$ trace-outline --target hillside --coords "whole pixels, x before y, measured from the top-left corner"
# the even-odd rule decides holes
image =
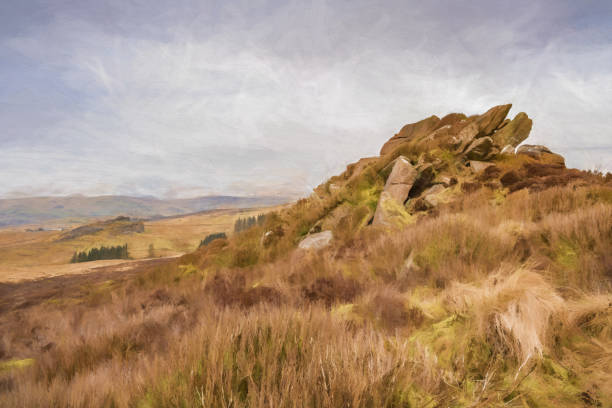
[[[566,168],[564,159],[543,146],[525,144],[533,122],[524,112],[507,119],[511,105],[500,105],[480,115],[449,114],[406,125],[383,146],[380,154],[349,165],[344,173],[325,181],[308,197],[266,216],[264,224],[213,242],[171,262],[143,268],[129,277],[99,275],[94,282],[62,281],[60,289],[41,289],[29,299],[18,283],[3,291],[20,295],[0,305],[0,402],[7,406],[394,407],[612,407],[612,176]]]
[[[68,264],[74,252],[85,251],[103,246],[128,245],[131,260],[174,257],[194,251],[207,235],[220,232],[231,234],[236,220],[259,215],[281,207],[265,207],[252,209],[222,209],[152,220],[131,219],[123,216],[78,225],[71,229],[59,230],[39,230],[35,228],[19,227],[0,228],[0,282],[14,282],[24,279],[30,279],[88,272],[97,268],[126,262],[126,260],[99,261],[74,264]]]
[[[114,196],[110,195],[94,197],[78,196],[56,197],[41,197],[6,199],[0,199],[0,226],[14,226],[27,224],[60,223],[68,224],[81,223],[86,220],[97,218],[106,218],[120,215],[143,218],[159,217],[179,215],[220,208],[251,208],[271,206],[281,204],[289,201],[287,197],[273,196],[249,197],[219,196],[208,196],[185,199],[170,199],[164,200],[152,197],[142,197]]]

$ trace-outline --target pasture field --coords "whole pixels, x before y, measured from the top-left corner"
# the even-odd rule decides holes
[[[21,280],[89,272],[97,268],[128,263],[134,260],[174,257],[193,251],[197,248],[201,240],[211,233],[224,232],[229,235],[233,232],[234,224],[237,219],[258,215],[282,207],[269,207],[253,209],[235,209],[215,210],[182,216],[170,217],[156,220],[144,221],[144,233],[116,233],[110,228],[91,235],[84,235],[70,240],[61,240],[62,234],[77,225],[73,222],[63,223],[64,231],[56,230],[37,231],[39,225],[0,228],[0,282],[15,282]],[[131,260],[105,260],[71,264],[70,259],[75,251],[84,251],[94,247],[120,245],[127,243]],[[60,228],[56,223],[52,227]]]

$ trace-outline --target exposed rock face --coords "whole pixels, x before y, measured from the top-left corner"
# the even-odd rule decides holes
[[[405,157],[400,156],[396,162],[386,182],[384,190],[386,192],[394,199],[398,202],[403,204],[407,198],[410,190],[412,187],[417,177],[417,171]]]
[[[502,124],[513,104],[508,104],[506,105],[502,105],[496,106],[490,109],[485,113],[479,116],[475,123],[478,125],[479,131],[478,137],[483,136],[489,135]]]
[[[392,203],[383,203],[384,200],[392,200],[398,205],[402,207],[407,198],[410,191],[416,180],[418,175],[417,171],[405,157],[401,156],[396,161],[390,174],[387,180],[376,210],[374,217],[373,224],[384,224],[386,219],[386,211]]]
[[[380,152],[381,156],[389,153],[403,143],[414,139],[427,136],[439,126],[440,119],[435,115],[418,122],[406,125],[401,129],[399,133],[392,137],[388,142],[384,144]]]
[[[463,128],[457,135],[453,140],[452,144],[456,147],[458,152],[463,152],[467,147],[469,145],[474,141],[477,136],[479,132],[479,128],[476,123],[472,122]]]
[[[508,145],[516,147],[528,137],[532,127],[532,121],[523,111],[522,113],[517,114],[515,118],[492,136],[495,144],[502,147]]]
[[[459,113],[450,113],[442,118],[439,123],[437,127],[441,127],[449,125],[450,126],[454,126],[463,120],[467,118],[465,114]]]
[[[410,215],[405,208],[403,204],[397,201],[387,192],[383,191],[380,196],[374,218],[373,219],[372,225],[376,226],[405,225],[409,224],[411,221]]]
[[[495,149],[493,145],[493,141],[491,137],[482,137],[484,138],[475,139],[468,147],[465,152],[466,158],[470,160],[485,160],[489,159],[492,155],[496,153]]]
[[[299,249],[320,249],[325,247],[329,245],[333,237],[332,231],[327,230],[322,232],[309,235],[299,243]]]
[[[552,153],[546,146],[540,145],[530,145],[526,144],[521,146],[517,149],[516,155],[517,154],[524,154],[535,158],[539,158],[540,157],[542,153],[547,153],[552,154]]]
[[[492,164],[494,163],[471,160],[469,163],[471,170],[475,173],[479,173],[486,169],[486,168],[494,165]]]
[[[557,184],[564,180],[576,180],[580,176],[566,171],[563,158],[543,146],[524,145],[516,148],[530,133],[532,122],[525,113],[519,113],[511,120],[506,117],[512,105],[507,104],[493,107],[483,114],[469,116],[458,113],[449,114],[440,119],[436,115],[405,126],[384,145],[379,157],[367,158],[348,166],[344,173],[331,179],[316,190],[322,204],[329,207],[311,230],[312,235],[328,229],[340,237],[347,228],[359,229],[366,226],[371,219],[371,225],[398,226],[410,224],[420,216],[419,212],[437,213],[438,207],[451,203],[458,197],[483,189],[503,194],[525,188],[532,190],[543,189]],[[513,159],[514,154],[523,156],[518,160]],[[372,218],[372,209],[376,207]]]

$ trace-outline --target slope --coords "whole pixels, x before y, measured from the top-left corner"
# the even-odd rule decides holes
[[[523,112],[506,121],[509,105],[503,105],[476,116],[452,114],[407,125],[384,146],[380,156],[364,159],[317,187],[312,195],[266,218],[266,222],[224,240],[218,240],[167,265],[143,269],[134,279],[105,282],[52,296],[46,303],[5,310],[1,317],[5,391],[0,398],[7,405],[109,406],[360,407],[540,407],[611,406],[612,384],[608,367],[612,366],[612,176],[565,168],[563,159],[542,146],[518,145],[527,139],[532,122]]]

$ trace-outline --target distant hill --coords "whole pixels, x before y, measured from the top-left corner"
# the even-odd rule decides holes
[[[290,200],[286,197],[276,196],[244,197],[228,196],[207,196],[185,199],[172,199],[166,200],[153,197],[108,196],[91,197],[83,196],[51,197],[40,197],[9,199],[0,199],[0,226],[14,226],[28,224],[34,224],[73,219],[88,219],[121,215],[145,218],[171,216],[222,208],[237,208],[260,207],[281,204]]]

